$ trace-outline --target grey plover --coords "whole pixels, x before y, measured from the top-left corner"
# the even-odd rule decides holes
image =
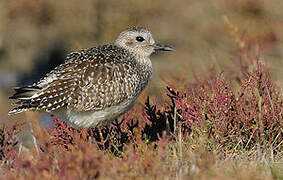
[[[113,45],[104,45],[71,53],[66,58],[65,62],[57,67],[40,80],[31,86],[19,87],[14,88],[15,92],[9,99],[16,99],[18,106],[9,112],[9,114],[15,114],[30,110],[53,112],[60,117],[70,125],[76,128],[86,128],[108,123],[133,107],[137,99],[150,80],[152,73],[152,64],[149,56],[154,52],[159,50],[168,51],[174,50],[171,47],[155,43],[150,31],[145,28],[139,27],[132,27],[121,32]]]

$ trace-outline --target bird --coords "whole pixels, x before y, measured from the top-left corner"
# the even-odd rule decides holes
[[[15,92],[10,98],[17,101],[13,103],[18,105],[7,114],[11,115],[31,110],[31,111],[50,112],[55,114],[69,125],[75,128],[79,129],[95,127],[109,124],[116,118],[130,110],[135,104],[140,94],[144,90],[152,76],[152,63],[150,59],[151,55],[158,51],[172,51],[173,47],[156,43],[151,33],[147,28],[141,27],[130,27],[120,33],[114,43],[80,50],[67,55],[64,62],[55,68],[38,81],[31,85],[27,86],[13,88]]]

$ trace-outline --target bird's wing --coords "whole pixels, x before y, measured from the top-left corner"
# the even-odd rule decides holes
[[[121,57],[116,56],[109,52],[107,53],[103,53],[97,54],[93,57],[95,60],[84,64],[84,63],[76,67],[77,71],[80,69],[80,72],[75,81],[69,97],[68,104],[68,108],[78,111],[100,110],[120,103],[135,96],[139,90],[139,81],[140,81],[137,69],[133,68],[135,66],[132,61],[127,61]]]

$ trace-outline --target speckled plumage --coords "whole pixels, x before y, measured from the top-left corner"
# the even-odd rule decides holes
[[[66,58],[65,62],[56,68],[39,81],[31,86],[15,88],[16,93],[10,99],[17,99],[19,106],[8,113],[14,114],[29,110],[37,110],[58,113],[61,118],[73,126],[77,128],[93,127],[108,122],[129,110],[135,103],[138,97],[149,81],[152,73],[152,66],[149,57],[155,50],[173,50],[165,46],[156,45],[150,32],[144,28],[131,28],[121,32],[114,45],[105,45],[83,50],[69,54]],[[137,35],[144,38],[144,42],[140,42],[136,40]]]

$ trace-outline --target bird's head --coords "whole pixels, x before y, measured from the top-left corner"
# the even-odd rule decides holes
[[[115,42],[115,46],[121,47],[127,50],[135,55],[142,57],[148,57],[153,53],[160,50],[165,51],[171,51],[174,49],[166,45],[157,44],[154,40],[152,35],[150,31],[145,28],[141,27],[132,27],[134,28],[129,28],[120,33],[118,37]]]

